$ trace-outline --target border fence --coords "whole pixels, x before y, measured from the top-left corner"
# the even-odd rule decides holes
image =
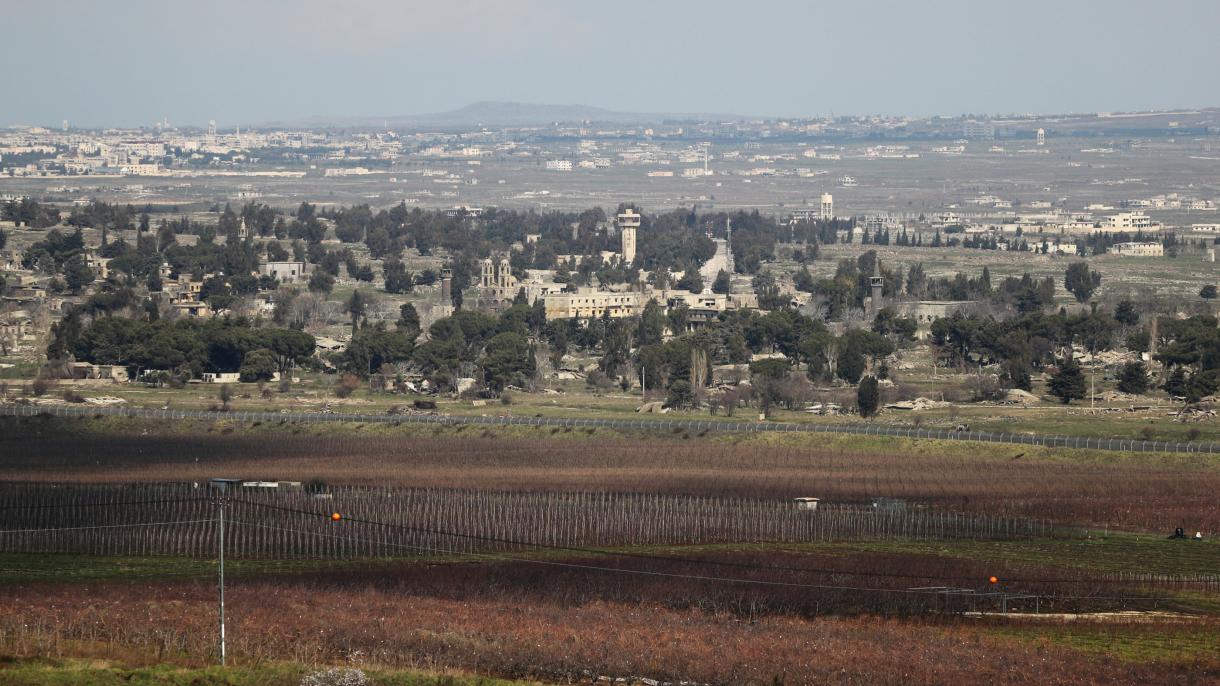
[[[730,420],[573,418],[514,416],[473,416],[433,414],[374,414],[284,411],[279,412],[186,410],[120,407],[78,407],[62,405],[4,404],[0,408],[0,415],[74,417],[112,416],[170,421],[194,419],[213,420],[226,419],[239,422],[345,422],[390,424],[491,425],[505,426],[510,425],[568,428],[599,428],[647,431],[719,431],[745,433],[785,432],[796,433],[828,433],[920,439],[967,441],[1130,452],[1219,454],[1220,442],[1183,442],[1076,436],[1048,435],[887,426],[875,424],[805,424],[761,421],[755,422]]]

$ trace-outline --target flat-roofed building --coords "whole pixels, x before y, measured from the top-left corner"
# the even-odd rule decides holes
[[[269,276],[285,284],[303,281],[308,277],[308,269],[305,262],[297,261],[274,261],[264,263],[259,266],[259,276]]]
[[[1110,249],[1110,252],[1117,255],[1139,257],[1160,257],[1164,255],[1164,250],[1163,245],[1159,242],[1127,242],[1114,244]]]

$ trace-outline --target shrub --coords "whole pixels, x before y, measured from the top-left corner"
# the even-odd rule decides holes
[[[510,393],[505,392],[500,395],[500,402],[504,405],[511,405],[513,402],[513,398]]]
[[[688,408],[692,406],[694,402],[694,395],[690,383],[684,380],[677,380],[670,385],[665,403],[665,407],[676,408]]]
[[[304,676],[300,682],[300,686],[369,686],[373,683],[362,670],[353,668],[332,668],[326,670],[312,673]]]
[[[234,396],[234,392],[230,384],[222,384],[218,389],[218,398],[221,402],[226,411],[230,403]]]
[[[30,393],[38,398],[44,395],[50,390],[54,383],[49,379],[40,377],[33,380],[30,386]]]
[[[337,383],[335,391],[336,396],[340,398],[346,398],[352,395],[352,393],[360,387],[361,383],[359,377],[350,373],[343,373]]]
[[[73,390],[69,389],[64,389],[62,396],[64,401],[70,403],[85,403],[85,398]]]

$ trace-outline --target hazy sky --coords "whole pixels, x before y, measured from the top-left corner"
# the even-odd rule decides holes
[[[64,117],[81,126],[149,124],[165,115],[175,124],[201,124],[214,118],[221,127],[319,115],[391,116],[448,110],[480,100],[593,105],[628,111],[709,112],[753,115],[924,114],[1095,111],[1220,105],[1220,60],[1215,51],[1220,2],[1213,0],[1026,0],[1003,2],[984,0],[700,0],[435,0],[215,0],[192,2],[157,0],[1,0],[4,64],[0,74],[0,123],[58,124]]]

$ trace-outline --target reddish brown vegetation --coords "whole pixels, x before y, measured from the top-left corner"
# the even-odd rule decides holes
[[[1028,521],[907,509],[876,509],[828,505],[811,512],[781,501],[654,494],[525,492],[390,488],[329,488],[322,500],[303,490],[237,490],[227,500],[227,552],[242,557],[360,557],[532,549],[539,546],[625,546],[712,543],[974,538],[1001,539],[1047,534],[1046,529]],[[208,489],[198,484],[116,485],[84,484],[56,485],[0,484],[0,509],[4,514],[0,552],[52,552],[98,554],[211,556],[215,553],[216,513]]]
[[[913,623],[869,617],[804,619],[772,616],[746,620],[737,615],[644,603],[594,601],[576,605],[488,594],[456,600],[393,587],[304,585],[251,581],[234,586],[229,593],[230,653],[240,661],[287,659],[309,663],[350,663],[434,669],[457,668],[495,675],[559,680],[580,679],[585,673],[731,684],[746,683],[986,683],[1200,683],[1220,678],[1220,665],[1214,660],[1189,666],[1124,663],[1048,645],[985,637],[974,627],[948,623]],[[204,584],[168,584],[151,586],[42,587],[0,590],[0,645],[8,653],[51,655],[86,652],[99,656],[130,655],[130,646],[147,647],[147,659],[201,662],[215,656],[214,588]]]
[[[215,475],[325,481],[330,483],[523,490],[639,492],[782,499],[813,495],[835,503],[864,503],[877,496],[921,501],[936,509],[1048,519],[1060,523],[1167,531],[1180,524],[1203,530],[1220,530],[1220,470],[1149,460],[1105,463],[1055,462],[1019,457],[1019,446],[988,446],[983,454],[971,457],[882,453],[808,447],[775,447],[715,441],[555,439],[521,440],[482,435],[472,428],[459,436],[331,437],[297,434],[289,427],[269,433],[246,435],[73,436],[53,433],[0,443],[0,464],[8,481],[201,481]]]

